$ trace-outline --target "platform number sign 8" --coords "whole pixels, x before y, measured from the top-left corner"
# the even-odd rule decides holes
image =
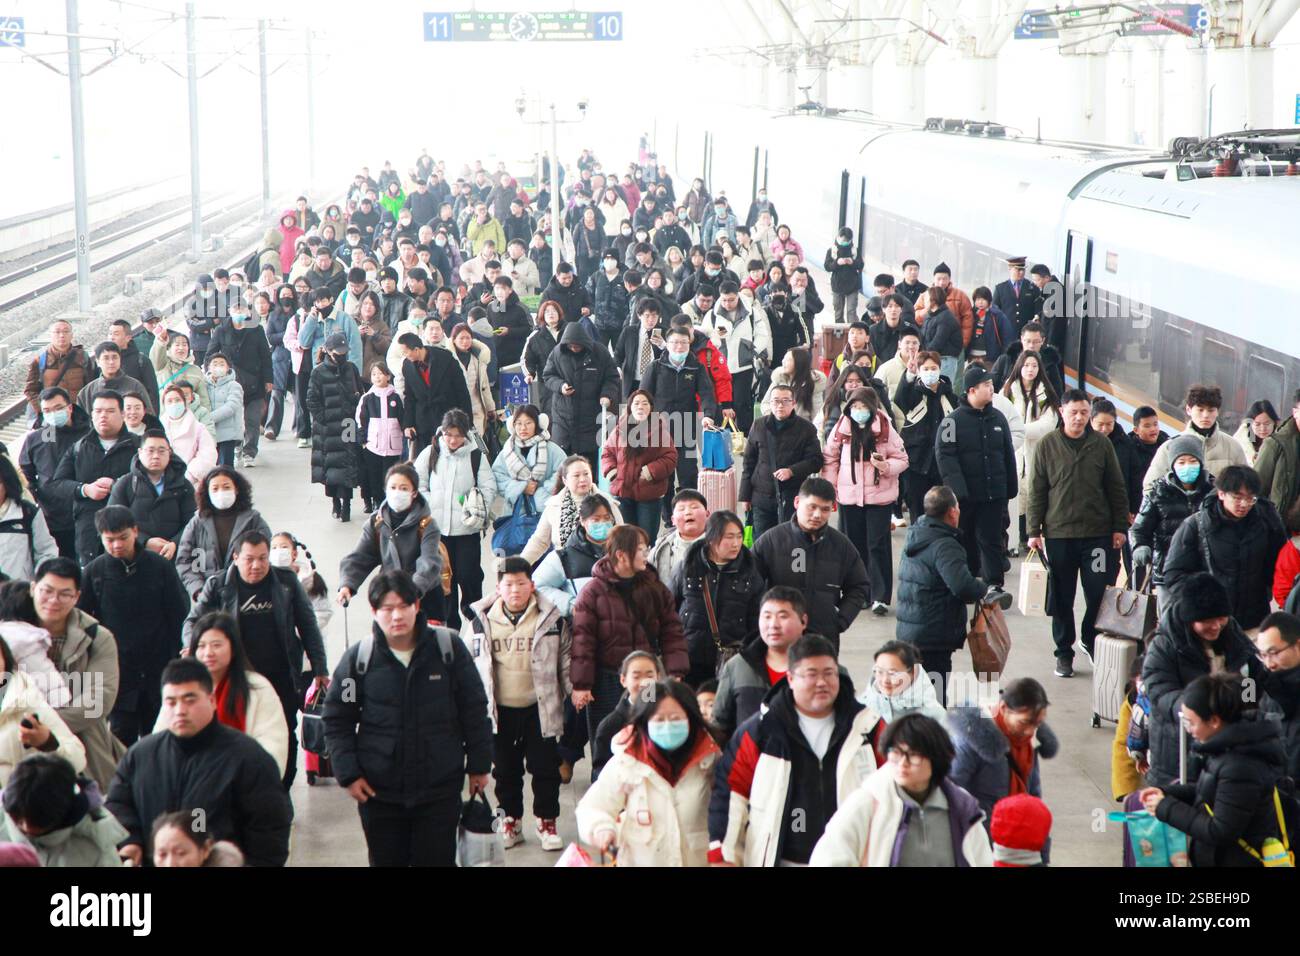
[[[0,15],[0,45],[19,47],[25,47],[25,22],[23,17],[15,17]]]
[[[1204,5],[1195,6],[1194,27],[1197,33],[1203,34],[1208,30],[1210,17],[1209,13]]]
[[[622,13],[618,12],[611,13],[598,13],[593,15],[594,27],[594,39],[600,41],[615,41],[623,39],[622,26]]]

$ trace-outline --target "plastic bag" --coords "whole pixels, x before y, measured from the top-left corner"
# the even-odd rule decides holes
[[[1135,812],[1113,811],[1107,815],[1111,821],[1127,823],[1127,831],[1137,867],[1190,867],[1186,833],[1157,819],[1150,813],[1144,810]]]
[[[700,445],[700,468],[706,470],[725,471],[732,466],[733,460],[732,444],[726,432],[716,429],[704,431],[701,436]]]
[[[498,831],[497,820],[485,793],[481,792],[464,803],[458,831],[457,850],[457,864],[462,867],[484,867],[505,866],[505,849],[503,837]]]

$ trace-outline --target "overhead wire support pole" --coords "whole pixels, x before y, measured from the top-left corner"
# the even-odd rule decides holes
[[[191,212],[191,237],[190,260],[195,262],[200,258],[202,250],[202,222],[200,189],[198,98],[198,81],[196,39],[195,4],[187,1],[186,14],[187,77],[190,144]]]
[[[310,25],[305,30],[306,86],[307,99],[308,143],[308,188],[313,190],[316,179],[315,107],[314,86],[314,74],[312,52],[312,37]]]
[[[78,0],[66,0],[66,15],[68,35],[68,72],[70,87],[74,189],[75,245],[76,258],[78,310],[84,313],[91,310],[91,295],[89,245],[88,199],[85,174],[84,108],[82,90],[80,38],[78,34]]]
[[[271,214],[270,158],[269,137],[268,98],[267,45],[266,41],[267,21],[263,19],[258,21],[259,86],[260,92],[262,196],[262,209],[264,218],[269,218]],[[252,277],[247,277],[250,282],[254,281]]]
[[[551,196],[551,230],[553,238],[552,247],[553,263],[557,266],[564,261],[563,246],[563,223],[561,211],[560,158],[558,151],[558,124],[556,107],[554,103],[550,104],[551,123],[551,167],[550,174]]]

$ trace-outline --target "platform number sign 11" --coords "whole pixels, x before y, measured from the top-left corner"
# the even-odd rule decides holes
[[[424,40],[428,42],[437,41],[450,41],[453,37],[452,15],[448,13],[425,13],[424,18]]]
[[[23,17],[0,15],[0,45],[6,45],[16,47],[25,47],[25,22]]]

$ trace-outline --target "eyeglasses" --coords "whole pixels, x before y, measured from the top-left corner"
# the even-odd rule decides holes
[[[887,760],[892,763],[899,764],[905,763],[910,766],[916,767],[921,765],[923,761],[927,759],[925,755],[917,752],[900,750],[902,749],[892,748],[887,753]]]
[[[1235,504],[1248,507],[1252,507],[1256,504],[1258,500],[1257,496],[1244,496],[1233,493],[1225,493],[1225,497],[1230,500]]]
[[[76,600],[79,592],[75,590],[57,590],[46,585],[39,585],[36,589],[38,596],[47,600],[56,600],[62,603],[67,603]]]
[[[897,681],[909,676],[909,672],[902,670],[897,670],[877,668],[873,668],[872,674],[874,678],[892,681]]]
[[[770,405],[775,406],[785,407],[794,405],[794,400],[791,398],[774,398],[771,399]]]
[[[1288,645],[1281,648],[1275,648],[1264,651],[1257,651],[1255,656],[1262,662],[1267,663],[1278,659],[1283,654],[1295,648],[1297,645]]]

